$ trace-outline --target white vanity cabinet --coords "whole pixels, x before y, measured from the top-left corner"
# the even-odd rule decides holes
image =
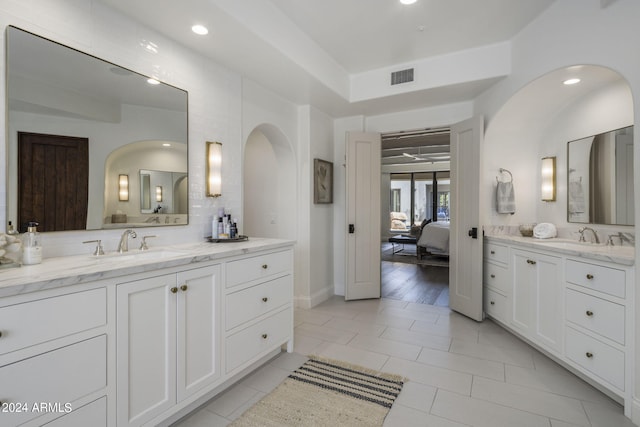
[[[484,293],[484,305],[486,313],[492,317],[505,323],[508,321],[510,310],[508,298],[511,293],[510,286],[511,281],[509,261],[509,249],[506,245],[484,242],[484,249],[483,279]]]
[[[556,249],[548,243],[538,243],[533,239],[499,237],[485,238],[484,269],[485,314],[526,340],[612,397],[625,402],[625,415],[630,416],[632,398],[633,326],[633,295],[634,271],[631,260],[621,257],[620,263],[614,262],[613,251],[600,251],[591,255],[569,250]],[[510,273],[506,284],[501,280],[505,272]],[[497,310],[497,301],[508,307]]]
[[[42,264],[2,271],[0,275],[0,426],[44,426],[85,427],[168,426],[206,402],[277,354],[286,343],[288,351],[293,351],[293,241],[256,238],[230,244],[197,243],[181,245],[170,251],[154,250],[95,258],[84,255],[43,260]]]
[[[627,275],[631,273],[620,267],[573,260],[566,260],[566,349],[567,357],[579,367],[594,375],[614,388],[624,392],[631,384],[625,384],[625,373],[631,372],[630,358],[626,353],[627,344],[631,338],[628,334],[633,321],[627,318],[630,308],[626,303],[627,285]]]
[[[220,296],[221,289],[220,264],[118,284],[117,289],[117,396],[118,426],[140,425],[173,408],[176,404],[202,388],[211,385],[220,378],[221,368],[219,343],[220,329]]]
[[[512,249],[513,284],[512,289],[512,308],[511,325],[521,333],[537,343],[554,352],[560,352],[562,343],[562,329],[558,326],[562,324],[562,274],[561,258],[545,255],[535,252],[518,249]]]
[[[54,425],[77,426],[87,425],[71,414],[97,399],[102,402],[100,412],[94,412],[92,426],[107,426],[106,410],[108,389],[107,364],[108,330],[107,287],[81,288],[76,286],[58,292],[48,291],[2,299],[0,303],[0,426],[28,425],[42,425],[50,422]]]
[[[293,349],[293,256],[291,250],[285,250],[239,259],[226,263],[225,298],[225,373],[233,374],[272,351],[279,349],[285,342],[290,353]]]

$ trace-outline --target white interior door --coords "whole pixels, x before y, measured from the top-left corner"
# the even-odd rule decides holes
[[[451,126],[451,198],[450,256],[449,277],[450,308],[477,321],[481,321],[483,317],[482,270],[482,255],[483,245],[480,218],[481,183],[480,170],[483,136],[483,118],[479,116]]]
[[[348,132],[346,137],[347,157],[346,165],[347,179],[347,187],[346,191],[347,199],[347,254],[345,299],[349,300],[373,298],[380,298],[380,270],[381,266],[380,255],[380,191],[381,169],[381,143],[380,134],[376,133]]]

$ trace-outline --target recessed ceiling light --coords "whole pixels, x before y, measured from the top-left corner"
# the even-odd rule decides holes
[[[408,5],[416,3],[417,0],[400,0],[400,3],[404,5]]]
[[[159,85],[160,83],[159,81],[153,78],[148,78],[147,81],[148,84],[153,85]]]
[[[198,24],[191,26],[192,31],[196,34],[200,35],[204,35],[208,34],[208,30],[205,26]]]
[[[581,80],[578,78],[571,78],[566,80],[562,83],[565,85],[571,85],[579,83]]]

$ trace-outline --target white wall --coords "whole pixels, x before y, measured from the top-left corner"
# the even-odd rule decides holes
[[[280,238],[278,226],[281,221],[286,221],[286,218],[279,218],[278,205],[279,190],[278,183],[278,163],[273,146],[264,134],[258,130],[254,130],[247,139],[244,150],[243,203],[244,220],[243,227],[243,234],[250,236]]]
[[[189,91],[189,163],[190,169],[189,192],[189,226],[154,228],[158,236],[152,243],[157,246],[184,242],[199,241],[209,234],[211,217],[219,205],[228,208],[234,216],[241,214],[241,118],[242,88],[240,76],[116,12],[97,1],[35,0],[5,0],[0,3],[0,48],[4,58],[5,40],[4,26],[14,25],[146,75],[160,74],[162,81]],[[101,238],[106,250],[114,250],[121,234],[119,230],[98,230],[92,231],[43,233],[44,257],[85,253],[90,250],[81,241]],[[223,159],[223,195],[220,199],[205,198],[204,163],[205,143],[208,139],[224,142]],[[140,46],[139,40],[141,36],[156,43],[159,47],[158,54],[151,54]],[[6,179],[4,173],[0,177],[0,213],[5,211]],[[5,84],[0,86],[0,115],[5,116]],[[0,162],[5,163],[6,145],[4,138],[0,144]],[[6,122],[1,120],[0,133],[6,133]],[[0,72],[5,76],[5,62],[1,61]]]
[[[325,300],[334,294],[333,272],[334,268],[333,263],[334,231],[333,214],[334,208],[333,204],[313,204],[313,197],[313,163],[315,158],[333,162],[334,178],[336,169],[342,167],[333,161],[334,148],[333,139],[334,131],[333,118],[312,107],[307,111],[310,116],[309,127],[310,150],[309,155],[309,173],[305,174],[310,178],[308,183],[310,212],[309,218],[310,254],[309,306],[313,306]]]

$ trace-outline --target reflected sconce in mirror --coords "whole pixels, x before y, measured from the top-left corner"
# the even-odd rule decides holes
[[[120,174],[119,177],[118,181],[119,195],[119,201],[128,201],[129,199],[129,178],[127,174]]]
[[[553,157],[548,157],[542,158],[541,167],[541,197],[542,201],[556,201],[556,156]]]
[[[217,197],[221,196],[221,171],[222,149],[222,144],[218,142],[207,142],[206,164],[207,196],[210,197]]]
[[[162,186],[156,186],[156,201],[158,202],[162,202],[163,198],[163,191]]]

